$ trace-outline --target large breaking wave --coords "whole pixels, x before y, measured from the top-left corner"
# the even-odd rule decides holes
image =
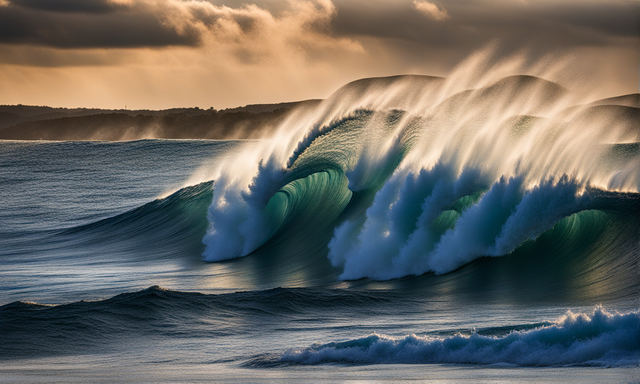
[[[117,216],[62,231],[63,244],[51,242],[56,249],[75,249],[82,258],[107,245],[111,254],[134,255],[140,260],[201,255],[206,262],[244,258],[241,262],[224,265],[240,281],[258,281],[243,287],[316,286],[347,280],[349,286],[384,281],[402,284],[404,277],[421,276],[419,286],[455,287],[467,292],[502,287],[503,292],[521,291],[544,297],[565,294],[602,299],[637,297],[639,292],[640,244],[640,108],[636,94],[586,104],[575,92],[540,77],[508,74],[501,66],[481,71],[484,66],[475,56],[446,79],[423,76],[401,76],[360,80],[346,85],[314,109],[299,110],[292,114],[273,138],[249,143],[218,161],[201,182]]]
[[[559,259],[574,257],[576,252],[593,256],[590,260],[610,259],[608,265],[624,265],[637,268],[638,219],[640,178],[640,108],[621,103],[619,98],[588,104],[578,93],[537,76],[513,75],[513,61],[486,69],[486,58],[480,53],[465,62],[446,79],[423,76],[403,76],[360,80],[344,86],[316,108],[291,115],[273,139],[220,167],[214,186],[213,201],[208,212],[210,227],[204,239],[204,261],[218,261],[252,255],[286,246],[289,258],[327,258],[343,280],[366,278],[385,280],[426,273],[447,274],[483,257],[494,257],[530,252],[529,258],[540,257],[541,251]],[[576,239],[588,240],[588,248],[578,244]]]

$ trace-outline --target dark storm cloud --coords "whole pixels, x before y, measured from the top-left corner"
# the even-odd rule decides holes
[[[627,1],[619,3],[611,2],[586,3],[577,7],[571,7],[567,4],[560,3],[548,9],[537,10],[536,14],[541,19],[562,24],[572,28],[583,28],[613,36],[630,37],[638,37],[640,34],[640,7],[638,2]]]
[[[269,30],[272,25],[278,24],[286,31],[302,28],[301,35],[308,33],[331,36],[329,20],[334,14],[334,5],[328,0],[292,1],[285,10],[281,7],[263,8],[254,4],[235,4],[228,6],[205,1],[185,0],[53,0],[0,0],[0,44],[27,45],[60,48],[124,48],[178,46],[201,46],[204,39],[212,36],[214,40],[243,42],[252,45],[247,39],[260,40],[260,35],[266,33],[281,35],[279,31]]]
[[[634,38],[639,35],[640,11],[637,2],[620,0],[606,1],[590,0],[538,1],[530,3],[508,0],[451,0],[434,3],[424,0],[407,1],[375,0],[334,0],[337,12],[332,13],[330,23],[322,19],[319,25],[307,25],[323,34],[339,38],[395,40],[397,44],[415,44],[426,48],[459,50],[466,52],[494,40],[500,40],[507,46],[516,47],[525,43],[543,50],[584,45],[609,45],[617,38]],[[258,0],[251,6],[240,0],[223,1],[132,0],[0,0],[0,43],[36,45],[63,48],[109,48],[126,47],[198,46],[208,32],[218,40],[226,37],[215,33],[220,18],[232,20],[245,35],[256,31],[256,20],[263,19],[258,13],[265,12],[277,18],[306,2],[292,1]],[[329,9],[330,4],[325,0],[317,0],[313,6]],[[438,19],[429,9],[439,12],[444,16]]]
[[[640,12],[637,2],[627,1],[584,1],[536,2],[532,4],[512,1],[445,1],[437,3],[450,17],[442,23],[428,18],[411,2],[400,4],[383,1],[370,2],[339,0],[335,2],[338,12],[332,23],[334,33],[340,35],[402,40],[428,46],[468,49],[496,39],[517,45],[531,43],[550,48],[580,45],[591,45],[610,44],[615,38],[634,38],[639,36]]]
[[[199,36],[195,31],[181,34],[160,24],[156,18],[125,15],[116,18],[112,17],[104,17],[91,19],[70,17],[60,18],[55,20],[45,17],[4,14],[0,13],[0,42],[12,44],[28,44],[50,46],[60,48],[86,48],[141,47],[147,46],[152,47],[172,45],[197,45],[199,41]]]
[[[104,13],[113,12],[122,7],[122,5],[104,0],[11,0],[10,2],[13,6],[38,10],[67,13]]]
[[[130,7],[122,3],[93,0],[82,1],[13,0],[8,5],[0,6],[0,43],[37,45],[61,48],[120,48],[172,46],[179,45],[194,46],[199,44],[201,36],[197,29],[187,25],[179,29],[167,23],[165,19],[147,9]]]

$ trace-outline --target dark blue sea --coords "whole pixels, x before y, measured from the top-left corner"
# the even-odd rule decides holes
[[[5,382],[505,382],[640,382],[640,148],[633,106],[573,106],[567,91],[541,79],[515,76],[475,90],[455,92],[439,79],[403,77],[348,84],[314,110],[297,111],[269,139],[248,141],[150,140],[119,142],[0,141],[0,381]]]

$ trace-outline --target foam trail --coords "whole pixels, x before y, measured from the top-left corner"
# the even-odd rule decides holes
[[[503,336],[483,336],[474,332],[468,336],[459,334],[447,337],[435,338],[427,336],[410,335],[396,338],[377,334],[353,340],[314,345],[303,349],[292,349],[284,353],[279,360],[283,363],[316,364],[338,363],[347,364],[416,364],[439,363],[468,364],[495,364],[502,363],[529,366],[638,366],[640,359],[640,315],[637,311],[625,314],[607,312],[599,306],[590,314],[576,314],[569,312],[551,325],[525,331],[514,330]]]

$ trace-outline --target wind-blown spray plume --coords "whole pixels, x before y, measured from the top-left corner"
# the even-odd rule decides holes
[[[491,52],[480,52],[458,66],[447,79],[422,76],[402,76],[359,80],[342,87],[315,109],[297,111],[282,125],[274,138],[265,141],[221,167],[208,217],[212,226],[205,237],[204,260],[215,261],[245,256],[265,246],[312,237],[327,237],[322,247],[332,265],[342,270],[341,279],[373,278],[382,280],[432,272],[443,275],[484,256],[505,256],[546,233],[564,219],[594,211],[621,212],[637,206],[640,185],[639,108],[626,105],[589,105],[568,88],[542,78],[559,72],[559,68],[540,65],[526,68],[520,55],[492,67],[487,65]],[[540,76],[518,75],[526,71]]]

